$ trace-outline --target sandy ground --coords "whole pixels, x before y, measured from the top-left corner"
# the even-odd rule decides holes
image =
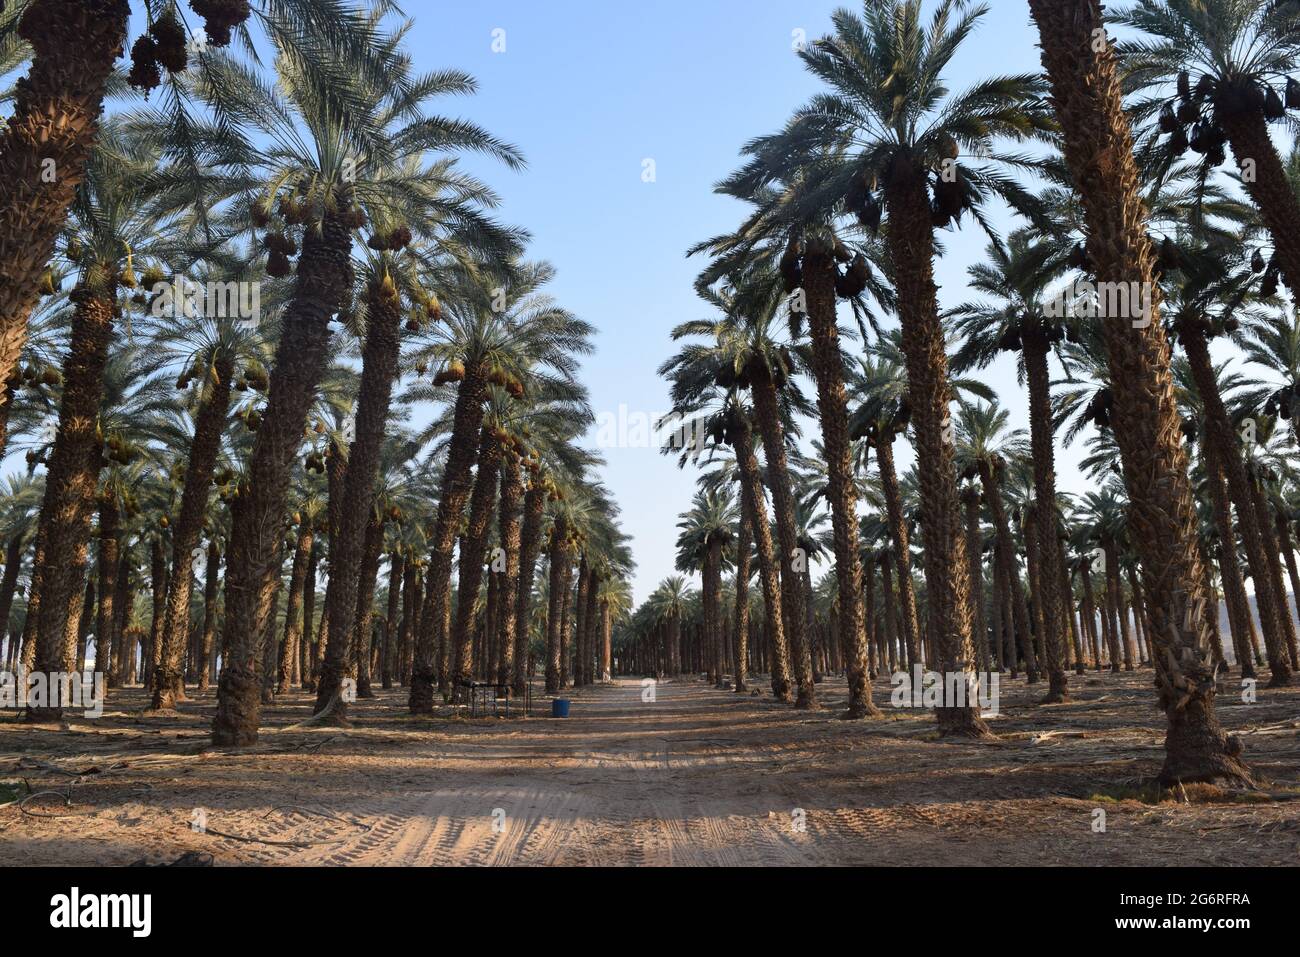
[[[800,714],[769,699],[718,691],[692,679],[658,685],[654,702],[644,702],[641,683],[630,679],[576,693],[569,720],[408,716],[401,688],[353,707],[354,728],[290,728],[309,714],[311,697],[293,694],[268,710],[258,748],[237,753],[208,747],[211,695],[189,702],[176,716],[143,716],[140,691],[119,692],[100,720],[72,719],[68,728],[23,726],[10,716],[0,719],[0,782],[59,792],[0,807],[0,864],[115,864],[172,862],[187,851],[206,852],[219,865],[821,865],[832,864],[955,865],[1279,865],[1300,863],[1300,801],[1137,799],[1132,796],[1160,767],[1163,717],[1153,707],[1150,674],[1071,676],[1075,702],[1044,708],[1032,703],[1043,687],[1004,681],[996,744],[937,742],[930,714],[889,710],[884,719],[850,723],[835,718],[846,697],[843,682],[831,677],[819,688],[826,710]],[[1259,704],[1241,704],[1231,680],[1219,702],[1223,724],[1243,736],[1247,757],[1275,795],[1300,790],[1300,689],[1261,691]],[[888,685],[876,683],[876,702],[888,706]],[[1097,808],[1106,811],[1105,833],[1093,830]]]

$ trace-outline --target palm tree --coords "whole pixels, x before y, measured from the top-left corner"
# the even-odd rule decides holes
[[[203,554],[200,541],[221,442],[227,426],[236,370],[241,370],[240,383],[264,384],[266,380],[261,362],[262,344],[258,335],[232,316],[204,316],[196,323],[167,324],[160,331],[157,344],[181,355],[183,371],[176,384],[178,389],[187,389],[194,383],[190,402],[197,409],[185,464],[183,490],[173,534],[160,663],[153,694],[153,709],[171,709],[183,694],[182,662],[189,621],[192,570],[197,556]]]
[[[936,228],[957,221],[968,209],[981,222],[980,205],[997,194],[1030,211],[1035,207],[1031,197],[992,166],[975,163],[973,156],[992,157],[1016,168],[1033,164],[1025,158],[999,157],[994,147],[998,139],[1022,139],[1047,127],[1036,105],[1041,83],[1032,75],[989,80],[964,93],[949,95],[941,74],[987,10],[985,6],[949,0],[940,1],[928,27],[921,21],[922,0],[864,0],[861,17],[842,9],[833,14],[834,33],[801,53],[807,67],[832,88],[798,112],[783,132],[751,143],[754,162],[740,176],[760,185],[779,179],[807,184],[809,203],[819,203],[832,214],[854,215],[871,232],[886,218],[885,238],[901,323],[926,520],[923,526],[930,623],[944,671],[969,672],[972,653],[964,532],[953,467],[949,410],[951,391],[933,273]],[[816,314],[832,316],[833,246],[813,236],[800,266],[817,348]],[[938,709],[943,734],[987,735],[975,707]],[[832,460],[832,440],[823,433]]]
[[[1028,385],[1034,499],[1041,504],[1032,511],[1038,524],[1034,534],[1039,546],[1042,611],[1045,631],[1042,638],[1050,687],[1044,703],[1065,701],[1068,693],[1066,634],[1070,602],[1057,586],[1061,578],[1055,505],[1056,493],[1054,437],[1048,354],[1068,334],[1064,311],[1046,309],[1049,283],[1066,265],[1067,251],[1058,243],[1045,240],[1033,243],[1024,231],[1012,235],[1005,246],[992,242],[985,251],[986,260],[970,268],[971,288],[993,301],[963,304],[954,311],[959,317],[956,329],[963,340],[952,362],[955,370],[987,367],[1002,350],[1018,352],[1020,380]]]
[[[225,633],[230,656],[223,671],[221,703],[214,721],[214,741],[241,746],[256,741],[255,662],[269,604],[274,539],[256,531],[275,525],[283,509],[290,468],[301,442],[309,408],[328,359],[331,319],[345,308],[353,287],[352,234],[376,207],[402,212],[420,189],[406,181],[422,173],[406,167],[404,159],[429,150],[468,147],[492,154],[517,167],[518,153],[469,124],[426,117],[394,130],[392,111],[424,97],[404,92],[406,75],[395,69],[386,85],[370,81],[361,50],[326,84],[287,43],[277,40],[279,87],[267,89],[227,56],[214,57],[201,89],[216,107],[247,118],[275,146],[247,158],[268,184],[250,206],[250,221],[275,226],[264,243],[272,252],[268,267],[286,273],[286,256],[301,247],[293,289],[283,316],[267,402],[250,463],[248,489],[235,510],[227,572]],[[516,238],[462,204],[450,203],[449,218],[498,252],[516,252]],[[370,509],[344,512],[345,479],[336,520],[331,521],[333,561],[342,547],[345,566],[360,554],[359,528]],[[382,219],[372,223],[371,246],[403,247],[408,236]],[[473,89],[468,78],[456,73],[413,84],[435,92]],[[371,494],[373,473],[353,483],[353,503]],[[375,42],[381,49],[395,45],[396,37]],[[302,225],[300,243],[287,234]],[[356,612],[339,610],[349,626]],[[339,609],[355,605],[339,598]],[[381,276],[378,289],[388,295]],[[349,641],[348,628],[338,640]]]
[[[681,634],[683,621],[688,615],[692,595],[683,576],[673,575],[663,580],[648,600],[646,606],[655,623],[659,626],[655,632],[654,647],[647,662],[661,678],[665,672],[675,673],[680,671]]]
[[[104,96],[122,87],[113,76],[113,65],[122,52],[131,10],[129,0],[25,0],[0,11],[0,33],[10,53],[21,51],[31,57],[27,75],[16,85],[13,114],[0,137],[0,219],[11,228],[0,234],[0,270],[9,280],[0,292],[0,382],[7,382],[14,371],[46,267],[90,163],[90,152],[98,140]],[[191,5],[204,21],[207,46],[190,69],[182,10],[176,0],[147,3],[148,31],[133,43],[130,83],[146,92],[163,82],[160,63],[168,67],[164,96],[173,136],[166,148],[189,168],[189,187],[201,219],[206,217],[204,196],[210,154],[195,144],[208,141],[213,130],[238,141],[237,123],[248,115],[239,109],[226,113],[220,125],[201,121],[187,92],[192,74],[205,72],[251,13],[275,42],[288,45],[305,71],[327,86],[341,61],[378,83],[395,56],[395,50],[373,42],[375,24],[368,11],[338,0],[260,0],[254,13],[243,0],[192,0]]]
[[[761,288],[741,284],[719,291],[697,283],[697,293],[721,312],[721,319],[686,322],[673,329],[674,340],[698,337],[660,367],[659,374],[671,380],[674,421],[680,427],[663,451],[679,453],[681,464],[699,455],[698,445],[686,436],[710,435],[734,446],[742,490],[742,506],[754,530],[772,650],[771,684],[777,700],[790,700],[791,654],[789,643],[794,643],[794,677],[805,707],[815,701],[811,684],[811,658],[806,651],[802,584],[792,565],[779,560],[772,543],[762,479],[755,451],[755,419],[767,463],[767,485],[772,488],[781,553],[792,556],[797,544],[794,533],[793,503],[784,446],[786,433],[793,428],[792,413],[807,408],[799,392],[789,384],[798,356],[775,336],[775,307],[762,308]],[[746,388],[753,394],[754,407],[744,406],[739,393]]]
[[[902,350],[900,329],[884,331],[859,359],[850,382],[855,407],[850,418],[851,436],[863,442],[862,451],[875,450],[881,490],[895,548],[890,551],[895,561],[902,607],[904,636],[910,664],[920,661],[919,625],[912,575],[908,524],[904,518],[893,447],[896,436],[906,433],[911,417],[905,355]],[[974,379],[955,377],[950,382],[956,394],[992,401],[995,395],[987,385]]]
[[[1239,180],[1271,234],[1274,246],[1273,275],[1282,277],[1294,291],[1300,288],[1300,203],[1270,133],[1270,124],[1286,124],[1288,109],[1300,108],[1300,90],[1289,77],[1300,65],[1300,4],[1287,0],[1142,0],[1110,14],[1113,22],[1141,32],[1137,39],[1119,45],[1125,88],[1143,94],[1134,111],[1139,118],[1159,113],[1160,121],[1149,130],[1147,140],[1168,134],[1164,149],[1171,161],[1190,148],[1200,155],[1206,170],[1223,165],[1225,144],[1230,145],[1241,174]]]
[[[39,532],[39,561],[33,572],[33,587],[39,594],[35,660],[39,671],[71,673],[76,634],[83,594],[83,576],[98,474],[108,456],[125,456],[121,439],[106,433],[99,421],[110,342],[120,291],[137,285],[132,256],[147,256],[160,223],[147,201],[149,178],[156,167],[150,156],[115,130],[105,130],[103,141],[90,161],[74,209],[76,229],[63,249],[68,264],[79,270],[76,285],[68,299],[73,306],[70,340],[64,366],[58,430],[50,457]],[[29,709],[29,717],[38,720],[62,714],[57,702],[49,709]]]
[[[697,491],[691,509],[683,515],[677,527],[681,530],[677,540],[677,568],[683,572],[702,572],[706,658],[709,679],[719,688],[724,687],[725,668],[720,597],[723,570],[734,557],[734,527],[738,517],[735,500],[727,490],[718,489],[710,491]]]
[[[602,580],[597,595],[597,601],[601,611],[601,639],[600,662],[601,681],[608,682],[612,680],[613,628],[627,620],[632,608],[632,598],[630,586],[626,579],[621,577],[613,577]],[[737,688],[738,692],[744,688]]]
[[[1250,267],[1239,263],[1233,268],[1238,246],[1232,238],[1226,237],[1202,247],[1180,250],[1179,269],[1167,278],[1166,320],[1172,337],[1183,346],[1196,400],[1194,421],[1204,427],[1205,439],[1201,446],[1214,495],[1219,482],[1226,483],[1228,494],[1235,507],[1252,579],[1256,584],[1257,602],[1267,648],[1280,649],[1289,613],[1279,595],[1278,586],[1268,564],[1261,525],[1268,517],[1257,514],[1247,472],[1241,435],[1233,425],[1223,400],[1224,386],[1210,356],[1210,340],[1235,330],[1239,322],[1235,315],[1252,279]],[[1283,655],[1273,653],[1270,686],[1289,685],[1291,670]],[[1218,531],[1225,541],[1233,540],[1231,525]]]
[[[1153,641],[1160,702],[1167,714],[1166,760],[1160,776],[1165,783],[1249,776],[1235,745],[1223,732],[1214,710],[1215,671],[1196,536],[1197,525],[1169,369],[1169,348],[1154,304],[1138,324],[1115,317],[1100,322],[1113,379],[1113,419],[1129,495],[1149,605],[1152,610]],[[1038,30],[1054,111],[1063,136],[1065,159],[1083,203],[1088,267],[1101,282],[1138,284],[1137,289],[1152,290],[1156,261],[1146,222],[1130,125],[1124,109],[1115,48],[1106,38],[1100,0],[1028,0]]]
[[[0,29],[31,47],[31,65],[25,80],[17,85],[12,112],[0,136],[0,192],[0,270],[6,277],[0,297],[0,381],[9,381],[23,349],[29,316],[40,295],[40,283],[79,189],[89,173],[103,103],[112,69],[125,41],[129,5],[127,0],[41,0],[9,7],[0,16]]]
[[[417,712],[431,708],[435,655],[449,639],[442,631],[448,608],[452,547],[471,488],[469,472],[474,463],[489,385],[519,391],[527,374],[556,376],[567,383],[572,381],[575,357],[589,352],[591,327],[540,291],[554,273],[548,264],[520,264],[508,286],[483,288],[466,282],[452,297],[430,345],[413,356],[442,367],[434,384],[458,381],[454,411],[446,442],[447,456],[437,518],[431,545],[430,567],[416,655],[417,671],[411,683],[411,709]],[[507,293],[504,304],[498,299],[496,287]]]
[[[350,641],[357,603],[355,570],[361,560],[365,519],[369,513],[393,384],[397,376],[403,315],[411,332],[438,321],[443,313],[440,302],[429,286],[441,287],[453,270],[438,261],[444,248],[454,250],[461,268],[473,269],[477,261],[517,250],[516,237],[483,216],[496,201],[486,187],[457,170],[437,152],[469,146],[497,153],[513,167],[523,163],[515,149],[496,145],[486,134],[449,136],[449,121],[424,114],[428,98],[474,88],[472,79],[458,71],[408,82],[404,76],[389,89],[373,89],[371,109],[382,118],[393,148],[360,161],[370,168],[366,183],[359,184],[355,195],[372,229],[362,279],[363,292],[353,317],[365,325],[362,372],[338,527],[331,539],[331,573],[326,599],[332,649],[328,649],[317,693],[317,713],[329,708],[332,721],[346,721],[346,705],[338,693],[351,656]],[[436,153],[433,161],[423,160],[429,151]]]
[[[1015,638],[1011,644],[1011,659],[1003,664],[1014,671],[1021,652],[1024,656],[1029,684],[1038,681],[1039,670],[1028,608],[1016,560],[1017,551],[1012,536],[1011,524],[1006,511],[1006,476],[1015,461],[1028,458],[1029,450],[1022,430],[1007,430],[1009,413],[995,402],[986,404],[964,405],[959,409],[957,463],[965,476],[979,479],[983,492],[983,500],[991,515],[995,538],[995,560],[1004,585],[1008,592]]]

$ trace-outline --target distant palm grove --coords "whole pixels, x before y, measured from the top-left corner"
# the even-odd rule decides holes
[[[110,690],[143,685],[157,713],[215,692],[214,744],[255,745],[263,707],[293,692],[315,694],[313,722],[346,724],[377,688],[399,688],[414,715],[465,700],[471,682],[554,694],[623,676],[708,682],[816,710],[824,675],[845,677],[848,719],[873,721],[888,708],[888,677],[914,669],[1037,684],[1044,704],[1064,702],[1088,672],[1146,669],[1168,723],[1161,783],[1256,780],[1247,755],[1216,718],[1215,694],[1253,677],[1264,693],[1295,681],[1300,335],[1293,297],[1300,282],[1300,0],[1028,0],[1044,70],[951,89],[944,78],[989,11],[974,0],[863,0],[798,53],[821,90],[773,131],[757,131],[717,190],[740,210],[734,231],[693,245],[700,314],[673,327],[659,372],[672,399],[664,453],[698,474],[698,490],[678,519],[677,571],[634,608],[631,547],[589,436],[595,418],[580,373],[598,331],[548,294],[554,268],[528,254],[530,232],[502,220],[496,193],[459,163],[473,152],[526,179],[525,154],[509,141],[443,109],[476,85],[459,70],[418,71],[390,3],[332,0],[16,0],[0,11],[6,111],[0,149],[0,444],[10,465],[0,493],[0,666],[11,673],[103,672]],[[988,247],[948,309],[940,306],[934,271],[953,230],[984,232]],[[978,740],[994,736],[974,699],[935,708],[938,736]],[[1087,494],[1058,489],[1056,451],[1081,445]],[[57,721],[70,702],[53,697],[25,708],[31,722]],[[999,390],[989,366],[1013,358],[1021,388]],[[1027,395],[1028,432],[1010,426],[1009,407]]]

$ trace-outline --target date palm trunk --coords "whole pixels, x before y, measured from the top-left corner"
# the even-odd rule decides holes
[[[551,533],[549,560],[549,582],[546,642],[545,687],[547,693],[554,694],[562,689],[562,657],[561,622],[565,600],[565,568],[569,563],[567,517],[561,512],[556,517]]]
[[[1291,603],[1300,603],[1300,573],[1297,568],[1293,543],[1288,522],[1284,515],[1278,514],[1276,518],[1276,530],[1280,549],[1284,558],[1291,589]],[[1288,648],[1291,659],[1290,664],[1293,669],[1300,668],[1300,662],[1296,659],[1297,651],[1296,645],[1292,644]],[[1292,617],[1292,607],[1285,593],[1280,597],[1285,614]]]
[[[5,567],[3,579],[0,583],[0,636],[9,636],[5,655],[0,656],[0,668],[13,673],[16,656],[17,636],[10,634],[8,623],[22,562],[22,555],[26,537],[23,532],[13,532],[6,543],[5,550]],[[96,657],[97,670],[107,673],[108,667],[106,651],[101,651],[97,642]]]
[[[383,638],[383,645],[380,657],[381,687],[386,690],[392,689],[396,653],[399,646],[400,611],[405,569],[405,554],[400,544],[394,546],[389,556],[388,588]]]
[[[586,601],[586,611],[584,617],[584,636],[582,640],[583,656],[582,669],[583,685],[593,684],[596,663],[595,647],[597,638],[598,590],[601,579],[600,573],[593,573],[589,586]]]
[[[1239,434],[1233,427],[1222,400],[1204,332],[1193,323],[1180,323],[1179,338],[1185,350],[1202,405],[1206,438],[1202,447],[1210,477],[1211,497],[1220,494],[1221,484],[1226,482],[1227,495],[1235,506],[1251,576],[1256,586],[1257,606],[1266,647],[1279,651],[1285,638],[1285,600],[1275,590],[1260,526],[1267,516],[1257,515]],[[1273,686],[1290,684],[1292,670],[1280,654],[1270,651],[1270,662],[1277,661],[1280,667],[1272,670]],[[1215,502],[1215,514],[1222,542],[1235,541],[1228,515],[1219,515],[1220,504]]]
[[[780,549],[779,560],[783,624],[793,668],[795,708],[815,709],[817,705],[805,613],[805,597],[799,566],[808,560],[799,549],[795,517],[796,511],[794,497],[791,489],[784,434],[777,400],[775,384],[769,375],[761,372],[751,380],[755,414],[762,438]]]
[[[355,418],[354,437],[350,444],[338,525],[330,540],[330,570],[325,603],[331,626],[320,679],[317,685],[315,710],[318,715],[330,708],[328,722],[346,724],[348,704],[341,695],[343,678],[351,671],[353,658],[358,658],[358,692],[365,677],[365,692],[369,696],[369,634],[359,634],[366,653],[357,656],[353,647],[362,564],[366,557],[365,550],[368,521],[372,521],[381,448],[384,440],[393,384],[397,376],[400,345],[401,302],[396,288],[386,272],[367,283],[367,326]]]
[[[867,664],[866,637],[863,622],[861,557],[858,538],[857,492],[853,474],[844,373],[844,358],[839,344],[836,314],[835,263],[830,250],[823,241],[810,242],[802,264],[812,353],[812,369],[817,388],[817,400],[827,472],[826,496],[831,509],[833,546],[842,644],[846,656],[845,667],[849,696],[846,718],[858,718],[881,714],[872,701]]]
[[[314,532],[314,541],[309,557],[304,584],[302,614],[303,621],[300,642],[300,660],[299,671],[300,685],[303,691],[313,692],[315,688],[314,666],[315,660],[313,637],[316,633],[316,583],[318,579],[318,569],[322,551],[319,532],[323,529],[317,527]]]
[[[1072,580],[1064,541],[1058,536],[1056,543],[1057,551],[1057,564],[1060,586],[1061,603],[1067,622],[1073,649],[1075,674],[1081,676],[1086,674],[1084,658],[1082,624],[1077,614],[1078,607],[1073,591]]]
[[[115,620],[114,605],[117,589],[117,575],[119,563],[118,537],[120,526],[120,515],[116,495],[106,492],[100,496],[98,531],[98,546],[97,565],[99,589],[99,603],[97,611],[96,636],[107,653],[102,669],[107,673],[108,687],[118,687],[121,681],[120,660],[120,641],[116,640],[114,625]]]
[[[166,594],[168,585],[166,553],[161,534],[153,537],[150,544],[150,579],[151,615],[147,661],[147,667],[144,678],[145,687],[152,692],[156,689],[157,675],[161,669],[162,641],[166,607]]]
[[[760,579],[766,616],[769,647],[771,688],[777,701],[790,702],[792,695],[790,677],[789,652],[784,625],[783,593],[778,580],[778,566],[772,543],[764,493],[753,445],[753,433],[748,419],[741,415],[733,431],[736,458],[741,477],[742,507],[749,516],[757,549]]]
[[[308,565],[314,542],[313,523],[310,518],[304,518],[299,525],[291,566],[289,587],[286,604],[285,629],[278,667],[276,694],[286,694],[292,691],[293,661],[299,654],[299,644],[302,639],[302,604]]]
[[[915,664],[925,665],[919,639],[920,629],[912,573],[908,525],[903,510],[893,451],[892,435],[885,435],[874,445],[889,525],[894,545],[893,553],[899,585],[899,600],[909,668]]]
[[[352,627],[354,640],[350,641],[357,684],[356,691],[358,698],[375,698],[372,686],[372,657],[374,602],[384,542],[384,519],[372,505],[366,526],[359,572],[356,602]]]
[[[232,527],[227,547],[223,646],[226,656],[219,683],[217,711],[213,723],[213,741],[217,746],[248,747],[257,742],[260,710],[260,654],[279,566],[279,540],[291,471],[301,445],[310,408],[329,359],[330,324],[352,286],[351,231],[334,213],[327,213],[319,227],[305,230],[294,291],[284,316],[271,375],[267,407],[256,436],[248,468],[247,496],[241,493],[239,507],[232,510]]]
[[[736,693],[744,693],[748,691],[746,676],[750,622],[749,605],[749,584],[752,544],[751,519],[749,509],[742,503],[737,540],[734,598],[734,627],[735,638],[732,645],[733,657],[734,689]]]
[[[503,558],[498,631],[499,655],[496,670],[496,683],[509,686],[514,683],[516,662],[522,667],[523,661],[516,656],[517,614],[520,588],[521,542],[522,537],[520,508],[524,495],[519,456],[512,450],[507,449],[502,459],[498,509],[498,535]]]
[[[1136,282],[1152,293],[1152,309],[1139,324],[1124,319],[1102,319],[1114,403],[1112,421],[1133,514],[1130,519],[1152,608],[1153,650],[1160,704],[1167,714],[1166,759],[1159,776],[1163,783],[1248,778],[1250,773],[1239,758],[1240,743],[1224,734],[1214,709],[1215,669],[1206,618],[1208,611],[1195,543],[1197,526],[1169,365],[1170,350],[1157,314],[1159,291],[1154,282],[1155,261],[1113,46],[1107,41],[1100,0],[1028,0],[1038,32],[1053,105],[1063,136],[1063,151],[1084,208],[1088,259],[1099,281]]]
[[[499,465],[502,448],[491,427],[484,425],[480,436],[477,473],[470,501],[466,530],[462,539],[459,566],[458,597],[453,635],[454,655],[451,678],[453,690],[472,677],[473,625],[483,573],[489,527],[497,492]]]
[[[1216,112],[1219,123],[1228,140],[1239,167],[1247,162],[1254,163],[1254,176],[1241,176],[1242,186],[1260,214],[1272,237],[1277,262],[1281,267],[1284,280],[1294,295],[1300,295],[1300,203],[1274,144],[1262,109],[1251,108],[1234,110],[1221,107]]]
[[[528,650],[535,570],[541,544],[542,522],[546,501],[546,490],[535,474],[524,497],[524,516],[520,535],[519,584],[515,608],[515,659],[516,665],[513,690],[517,696],[524,696],[529,678],[528,666],[529,656]]]
[[[92,290],[83,286],[72,293],[74,306],[70,344],[63,371],[64,387],[60,404],[58,428],[47,472],[45,493],[40,516],[41,542],[40,567],[33,571],[33,579],[39,581],[39,604],[35,635],[35,669],[49,674],[72,671],[74,663],[68,649],[67,628],[73,604],[81,605],[83,582],[77,560],[91,536],[91,520],[96,501],[98,475],[103,462],[97,424],[103,392],[103,376],[113,324],[113,290]],[[44,707],[26,709],[28,721],[56,720],[62,716],[62,702],[51,699]]]
[[[1286,590],[1279,558],[1280,548],[1275,535],[1271,509],[1260,482],[1257,478],[1250,482],[1254,508],[1259,524],[1272,588],[1277,601],[1277,608],[1283,623],[1282,633],[1286,641],[1275,649],[1275,656],[1270,656],[1270,670],[1272,674],[1269,686],[1276,687],[1288,682],[1293,672],[1287,656],[1294,659],[1297,638],[1295,621],[1291,616],[1286,600]],[[1256,580],[1257,590],[1260,583]]]
[[[1250,607],[1234,549],[1222,539],[1219,544],[1218,560],[1234,650],[1242,678],[1255,678],[1256,674],[1252,651],[1254,643],[1254,623],[1250,613]]]
[[[981,557],[983,553],[980,519],[981,496],[977,487],[969,486],[962,493],[966,519],[966,546],[970,569],[972,618],[979,669],[983,672],[991,672],[991,661],[984,603],[984,594]]]
[[[200,692],[207,692],[213,676],[214,666],[214,647],[217,631],[217,620],[216,607],[221,579],[220,575],[221,553],[220,547],[215,537],[210,539],[205,570],[204,603],[202,631],[199,649],[198,676],[198,688]]]
[[[410,679],[412,652],[418,613],[421,602],[419,592],[421,580],[419,562],[412,557],[408,557],[404,568],[402,590],[402,619],[398,644],[398,661],[396,669],[396,679],[399,683],[408,684]]]
[[[204,383],[201,405],[195,421],[195,431],[187,459],[179,513],[173,532],[171,571],[168,580],[159,671],[155,679],[152,705],[153,709],[171,709],[185,697],[181,661],[188,630],[195,553],[198,549],[215,465],[228,415],[234,363],[228,356],[221,356],[214,361],[209,381]]]
[[[723,689],[725,668],[722,651],[723,642],[720,609],[720,592],[722,553],[722,540],[716,536],[712,536],[707,546],[703,571],[703,592],[706,665],[710,683],[716,688]]]
[[[945,341],[938,310],[937,293],[933,275],[934,239],[926,182],[920,169],[907,162],[898,162],[886,185],[885,202],[889,217],[888,249],[894,270],[907,371],[923,520],[924,560],[927,590],[928,634],[943,673],[964,675],[972,688],[974,648],[971,636],[968,564],[954,462],[953,429],[950,417],[951,394]],[[937,712],[940,734],[983,738],[990,734],[969,694],[965,703],[947,702]]]
[[[1014,678],[1020,659],[1019,648],[1023,645],[1028,683],[1033,684],[1039,680],[1038,665],[1031,632],[1028,603],[1015,564],[1016,553],[1002,497],[999,478],[990,462],[981,462],[979,472],[985,500],[992,516],[995,534],[995,560],[1000,566],[1007,598],[1011,608],[1011,620],[1007,622],[1011,636],[1009,644],[1009,668]]]
[[[1068,700],[1067,660],[1064,597],[1059,588],[1061,575],[1056,514],[1056,489],[1052,416],[1047,356],[1049,344],[1040,330],[1028,334],[1023,351],[1029,399],[1033,481],[1036,506],[1033,510],[1039,548],[1040,599],[1044,627],[1042,638],[1049,689],[1041,703],[1058,703]]]
[[[1097,621],[1098,610],[1095,601],[1092,579],[1091,563],[1087,562],[1080,569],[1084,599],[1084,613],[1088,620],[1091,637],[1094,670],[1102,671],[1102,661],[1101,638],[1098,630]],[[1104,619],[1102,625],[1104,631]]]
[[[29,317],[39,297],[39,282],[53,254],[56,237],[64,226],[98,132],[98,124],[114,62],[122,53],[131,8],[127,0],[36,0],[21,14],[16,33],[32,47],[29,71],[14,86],[13,110],[0,133],[0,273],[5,279],[0,285],[0,382],[8,382],[16,370],[26,340]],[[5,447],[5,432],[0,429],[0,455]]]
[[[466,373],[458,388],[447,461],[444,472],[430,555],[430,565],[419,626],[416,637],[410,686],[409,707],[412,713],[432,712],[436,678],[437,658],[445,645],[453,545],[471,489],[471,476],[483,414],[483,400],[486,388],[485,370],[481,362],[466,363]]]
[[[583,684],[584,678],[582,664],[584,647],[587,596],[592,585],[592,577],[587,555],[585,551],[580,556],[578,568],[575,613],[576,618],[575,639],[576,648],[574,668],[574,681],[575,687]],[[707,581],[704,588],[707,594]]]

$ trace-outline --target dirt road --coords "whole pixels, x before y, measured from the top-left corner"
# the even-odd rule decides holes
[[[1143,803],[1135,789],[1160,766],[1163,717],[1151,706],[1150,673],[1073,679],[1077,701],[1047,708],[1032,704],[1040,689],[1006,682],[995,744],[936,742],[930,714],[892,711],[870,723],[838,721],[844,686],[832,678],[819,687],[826,709],[802,714],[769,699],[710,689],[694,680],[659,684],[649,701],[640,682],[626,679],[575,694],[569,720],[408,716],[401,688],[355,706],[353,729],[292,728],[308,714],[311,697],[294,694],[268,711],[262,742],[252,751],[226,752],[207,747],[212,697],[190,702],[173,718],[112,709],[97,721],[74,719],[67,730],[0,722],[0,778],[60,792],[0,809],[0,861],[55,863],[169,862],[188,850],[210,853],[217,864],[338,865],[559,865],[1294,864],[1300,861],[1300,802]],[[1249,706],[1221,697],[1224,725],[1246,732],[1247,757],[1281,789],[1300,786],[1300,732],[1294,724],[1300,693],[1287,688]],[[143,707],[139,692],[128,692],[109,706]],[[888,685],[877,683],[877,702],[887,704]],[[1106,812],[1105,832],[1096,830],[1097,810]]]

